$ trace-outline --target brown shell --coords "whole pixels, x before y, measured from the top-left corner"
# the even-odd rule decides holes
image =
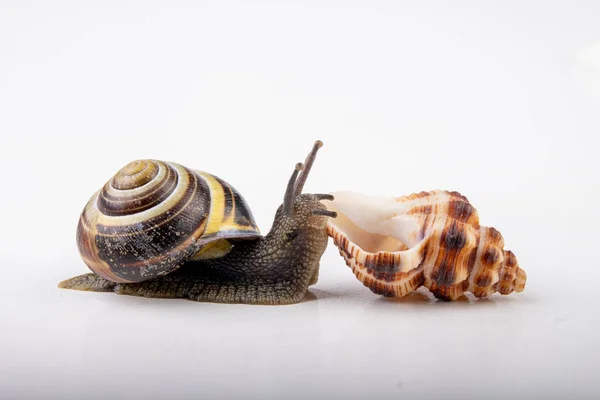
[[[436,297],[446,300],[454,300],[468,291],[479,297],[485,297],[497,292],[504,294],[523,291],[527,275],[518,265],[516,258],[512,252],[504,249],[504,241],[500,232],[491,227],[480,226],[477,211],[460,193],[437,190],[391,199],[386,199],[346,193],[334,193],[335,201],[327,203],[329,209],[338,212],[338,218],[330,219],[327,230],[341,254],[358,279],[375,293],[387,296],[401,297],[425,285]]]
[[[128,164],[107,182],[88,202],[81,215],[77,230],[77,244],[82,259],[93,272],[113,282],[137,282],[151,279],[168,273],[178,268],[184,262],[198,255],[206,257],[201,251],[210,246],[210,254],[219,253],[214,250],[229,248],[218,244],[230,239],[253,239],[261,236],[250,210],[242,196],[231,186],[211,174],[191,170],[178,164],[154,160],[138,160]]]

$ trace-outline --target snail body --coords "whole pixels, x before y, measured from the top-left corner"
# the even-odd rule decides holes
[[[455,300],[468,291],[479,297],[486,297],[496,292],[503,294],[523,291],[527,276],[519,266],[513,252],[504,249],[504,238],[495,228],[480,225],[477,211],[461,193],[437,190],[393,198],[377,197],[348,192],[334,193],[335,200],[326,203],[329,210],[336,211],[339,217],[328,222],[327,230],[347,264],[361,282],[375,293],[390,297],[402,297],[422,286],[426,287],[437,297],[444,300]]]
[[[271,231],[262,237],[244,198],[230,185],[213,175],[189,169],[178,164],[154,160],[137,160],[125,166],[92,197],[82,212],[77,231],[77,242],[81,257],[93,273],[75,277],[60,283],[59,287],[79,290],[106,291],[149,297],[172,298],[187,298],[199,301],[260,304],[286,304],[301,301],[309,285],[316,282],[320,258],[327,244],[326,223],[335,213],[328,211],[320,201],[334,197],[323,194],[302,194],[303,186],[321,144],[318,140],[306,160],[306,169],[302,163],[297,164],[288,184],[283,205],[277,210]]]

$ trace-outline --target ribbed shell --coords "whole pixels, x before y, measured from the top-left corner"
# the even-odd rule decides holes
[[[518,265],[516,258],[512,252],[504,249],[504,241],[500,232],[491,227],[480,226],[477,212],[464,196],[458,193],[438,190],[394,198],[381,198],[346,192],[334,193],[334,202],[326,202],[328,209],[338,212],[338,218],[330,220],[327,227],[328,235],[332,237],[341,254],[358,279],[374,292],[386,296],[401,297],[424,285],[437,297],[447,300],[455,300],[468,290],[478,297],[488,296],[497,291],[502,294],[523,291],[527,275]]]
[[[91,198],[81,214],[77,230],[77,243],[81,257],[91,270],[106,279],[116,282],[138,282],[161,276],[174,270],[208,244],[220,239],[256,238],[261,236],[250,210],[242,196],[232,187],[215,176],[204,172],[194,171],[175,163],[152,160],[137,160],[126,165]]]

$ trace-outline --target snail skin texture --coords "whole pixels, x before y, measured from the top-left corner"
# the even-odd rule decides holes
[[[60,282],[60,288],[123,294],[159,298],[186,298],[197,301],[256,304],[290,304],[302,301],[310,285],[317,282],[319,261],[327,245],[326,226],[329,218],[337,216],[335,212],[327,210],[320,200],[334,200],[330,194],[303,194],[302,190],[322,142],[317,141],[304,164],[297,163],[287,187],[283,203],[277,210],[271,231],[262,237],[243,198],[232,186],[212,175],[188,169],[177,164],[153,160],[134,161],[123,168],[92,197],[82,212],[77,232],[78,247],[83,260],[93,272]]]

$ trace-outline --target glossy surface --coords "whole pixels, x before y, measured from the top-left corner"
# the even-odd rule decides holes
[[[598,294],[578,286],[575,277],[558,279],[555,271],[540,267],[550,260],[524,248],[521,257],[535,261],[535,282],[517,296],[494,296],[489,300],[434,302],[434,297],[419,292],[397,300],[386,300],[363,287],[342,262],[335,248],[329,248],[322,262],[320,280],[304,303],[285,306],[254,306],[213,304],[179,300],[147,299],[103,293],[88,293],[55,289],[58,271],[46,274],[24,290],[10,288],[2,293],[2,320],[11,322],[3,327],[2,358],[11,362],[0,365],[2,393],[8,397],[39,398],[50,392],[59,398],[78,399],[81,393],[96,393],[89,398],[156,399],[172,396],[183,399],[202,397],[272,399],[289,395],[293,399],[334,395],[351,399],[375,398],[392,399],[402,396],[427,399],[450,391],[494,399],[505,399],[501,391],[489,391],[489,387],[508,382],[513,398],[536,398],[551,394],[581,398],[600,389],[595,378],[598,364]],[[559,290],[564,284],[574,288],[568,292]],[[58,263],[62,256],[54,253],[53,262]],[[542,244],[531,240],[531,248]],[[69,271],[78,269],[75,261]]]
[[[597,1],[412,2],[343,0],[279,2],[256,1],[168,2],[133,1],[118,9],[115,2],[37,2],[3,1],[0,16],[0,169],[3,173],[0,206],[0,398],[15,399],[256,399],[508,399],[600,399],[600,289],[598,134],[600,130],[600,9]],[[147,158],[173,160],[223,177],[244,195],[263,233],[270,227],[294,162],[302,159],[316,138],[324,142],[304,192],[362,191],[368,181],[373,195],[401,194],[446,187],[459,191],[476,205],[483,223],[499,229],[529,275],[524,292],[475,302],[433,303],[419,294],[391,302],[361,286],[330,243],[321,265],[319,282],[310,289],[318,300],[278,307],[223,305],[57,290],[59,280],[85,272],[73,238],[81,208],[99,185],[130,160]],[[269,156],[256,157],[255,147],[267,147]]]

